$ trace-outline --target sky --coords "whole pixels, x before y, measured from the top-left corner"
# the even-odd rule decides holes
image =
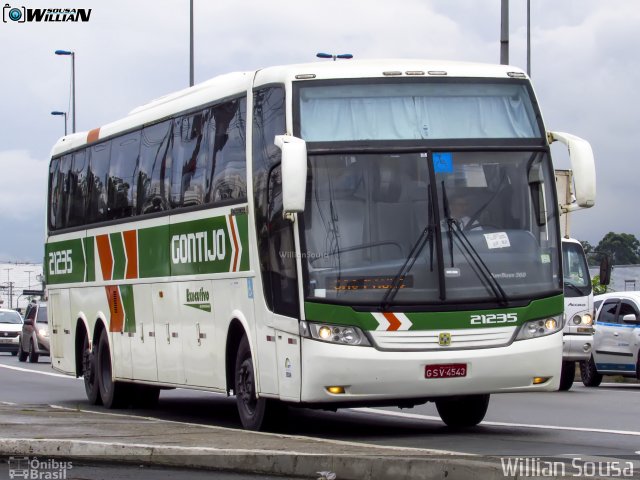
[[[1,61],[0,146],[0,261],[40,262],[43,256],[48,158],[52,146],[64,132],[63,117],[50,116],[52,110],[70,111],[71,58],[53,55],[58,48],[75,51],[77,131],[86,131],[122,117],[134,108],[166,94],[189,86],[189,0],[144,0],[128,1],[66,0],[58,1],[30,0],[24,3],[10,3],[11,7],[92,9],[88,23],[18,23],[9,21],[0,23]],[[572,133],[590,141],[595,155],[597,176],[597,206],[572,214],[571,235],[596,245],[608,231],[640,235],[639,171],[635,149],[640,116],[640,11],[637,0],[531,0],[531,75],[547,129]],[[195,83],[225,73],[282,64],[314,62],[316,52],[351,53],[357,58],[418,58],[500,63],[500,0],[401,0],[373,2],[362,0],[215,0],[194,0]],[[526,70],[526,0],[510,0],[510,63]],[[553,145],[555,168],[571,168],[563,147]]]

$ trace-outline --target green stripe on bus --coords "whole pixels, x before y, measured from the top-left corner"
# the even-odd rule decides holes
[[[248,214],[240,214],[235,216],[238,229],[238,234],[242,247],[242,253],[240,261],[239,271],[245,271],[249,270],[249,255],[248,232]]]
[[[170,275],[169,231],[169,225],[162,225],[138,230],[138,244],[139,278],[166,277]]]
[[[84,282],[91,282],[95,281],[95,250],[94,237],[86,237],[82,239],[84,244],[85,260],[85,269]]]
[[[132,333],[136,333],[135,308],[134,298],[133,291],[133,285],[121,285],[119,288],[123,306],[125,313],[125,317],[124,332]]]
[[[118,232],[109,234],[113,258],[113,268],[112,279],[117,280],[124,279],[126,264],[126,257],[123,240],[121,232]]]
[[[517,323],[510,323],[510,325],[520,325],[528,321],[562,314],[564,307],[563,294],[552,297],[533,301],[525,307],[498,309],[445,312],[404,312],[406,317],[413,323],[409,330],[429,330],[479,328],[504,327],[504,324],[481,324],[474,325],[470,323],[471,315],[483,315],[513,313],[517,314]],[[307,320],[333,324],[352,325],[357,326],[365,330],[375,330],[379,324],[374,318],[371,312],[358,312],[347,306],[333,305],[310,302],[305,302],[305,312]],[[402,311],[398,307],[397,312]]]

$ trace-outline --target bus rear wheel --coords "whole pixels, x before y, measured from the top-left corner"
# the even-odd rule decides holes
[[[576,367],[574,361],[563,361],[562,364],[560,380],[559,391],[566,391],[570,390],[573,384],[574,380]]]
[[[248,338],[244,335],[240,342],[236,357],[234,380],[234,390],[238,411],[243,428],[256,431],[266,429],[272,429],[276,427],[286,414],[286,406],[276,400],[256,397],[255,372]]]
[[[112,375],[112,368],[108,337],[105,329],[101,333],[98,344],[97,372],[97,376],[101,400],[104,406],[109,409],[123,408],[129,405],[130,401],[130,384],[114,381]]]
[[[90,348],[88,336],[84,335],[82,350],[82,372],[86,395],[90,404],[94,405],[98,405],[102,403],[99,387],[99,383],[97,379],[97,373],[95,348]]]
[[[454,428],[466,428],[475,426],[481,422],[484,418],[488,409],[490,394],[484,394],[482,395],[472,395],[456,397],[447,397],[439,399],[435,401],[438,412],[443,422],[448,426]]]

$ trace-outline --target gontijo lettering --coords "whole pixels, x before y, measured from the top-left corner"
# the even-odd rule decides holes
[[[197,263],[219,261],[224,260],[226,255],[225,236],[224,230],[220,229],[207,232],[202,232],[174,235],[171,239],[171,252],[173,264]]]
[[[68,249],[69,250],[64,250],[49,252],[49,270],[50,274],[55,275],[60,275],[69,274],[73,273],[72,250]]]

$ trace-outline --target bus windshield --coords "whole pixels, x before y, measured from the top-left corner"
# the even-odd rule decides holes
[[[487,302],[532,298],[560,290],[559,261],[556,257],[557,231],[552,218],[555,214],[552,187],[554,179],[547,154],[543,152],[465,152],[448,152],[326,154],[310,156],[310,185],[304,218],[305,260],[308,282],[306,286],[307,298],[333,299],[356,304],[380,303],[395,282],[394,304],[417,304],[466,301]]]

